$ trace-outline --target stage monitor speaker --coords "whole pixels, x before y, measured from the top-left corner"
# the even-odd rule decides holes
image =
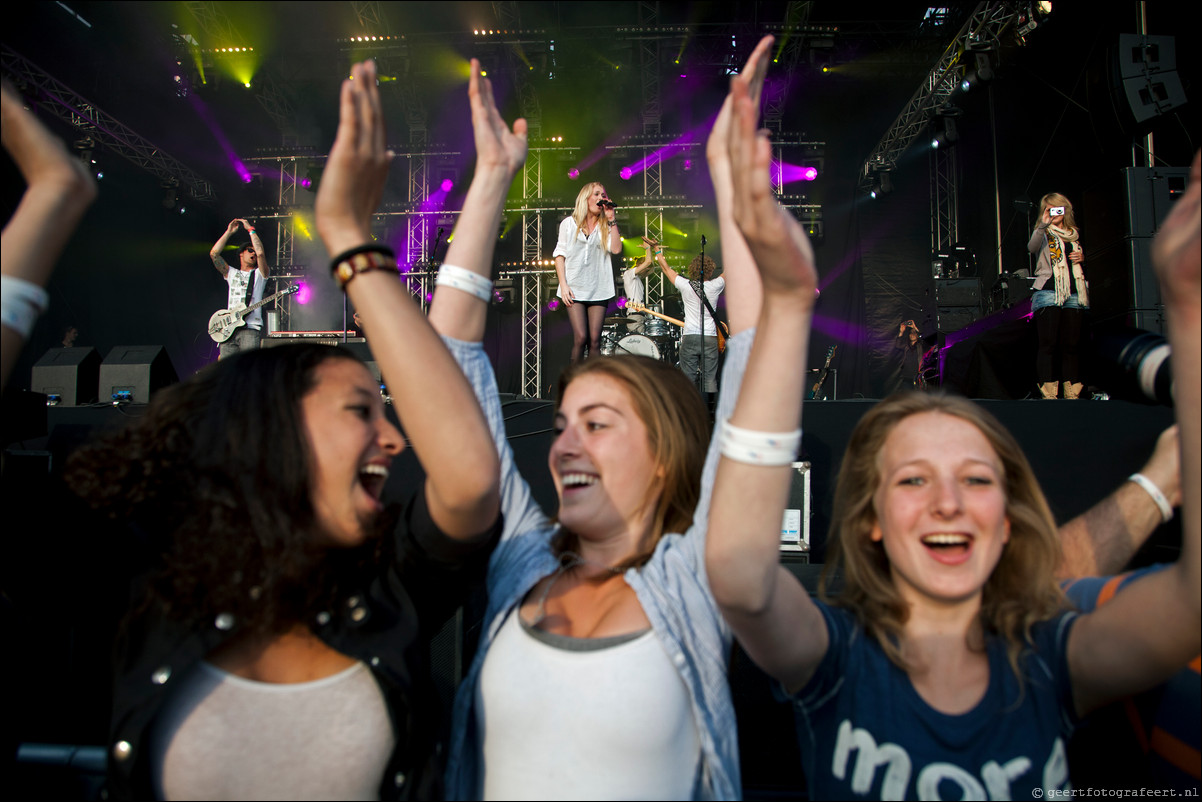
[[[98,401],[98,384],[101,362],[100,354],[93,347],[56,347],[48,350],[35,364],[32,370],[31,390],[47,395],[47,404],[53,406],[78,406]]]
[[[942,307],[965,307],[974,306],[979,307],[981,302],[981,283],[979,278],[974,277],[970,278],[941,278],[935,280],[935,295],[937,304]]]
[[[178,376],[163,346],[150,346],[117,346],[111,350],[100,366],[99,377],[99,401],[104,402],[125,402],[143,404],[148,403],[154,392],[178,381]]]

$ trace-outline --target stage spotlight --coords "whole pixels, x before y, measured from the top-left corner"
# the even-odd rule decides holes
[[[568,170],[568,176],[570,180],[577,180],[580,176],[580,172],[577,168],[573,167]]]
[[[629,167],[622,167],[619,174],[621,179],[626,180],[630,180],[633,175],[633,170]]]
[[[305,282],[303,281],[298,284],[299,288],[296,294],[296,302],[300,305],[306,305],[312,300],[312,288]]]
[[[818,175],[818,170],[812,166],[803,168],[802,173],[802,180],[809,181],[815,181]]]
[[[445,193],[449,193],[452,189],[455,183],[449,178],[447,178],[442,180],[440,184],[440,189]]]

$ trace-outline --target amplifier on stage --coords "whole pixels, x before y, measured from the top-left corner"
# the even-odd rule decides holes
[[[811,490],[810,472],[812,467],[809,461],[791,463],[793,470],[788,500],[782,523],[780,551],[787,553],[799,553],[804,554],[807,562],[810,548]]]

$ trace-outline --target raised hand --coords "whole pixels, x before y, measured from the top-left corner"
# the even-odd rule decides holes
[[[369,60],[353,66],[350,78],[343,81],[340,98],[340,121],[335,141],[330,152],[315,203],[316,225],[329,253],[333,255],[368,242],[371,237],[371,219],[378,206],[394,153],[385,146],[385,128],[381,108],[374,62]]]
[[[772,40],[766,37],[757,48],[744,73],[732,79],[728,101],[730,114],[727,129],[727,149],[733,189],[733,216],[756,261],[766,295],[792,291],[812,301],[817,287],[817,278],[811,246],[798,221],[775,201],[770,178],[771,146],[766,132],[757,129],[760,93],[767,64],[766,51]]]

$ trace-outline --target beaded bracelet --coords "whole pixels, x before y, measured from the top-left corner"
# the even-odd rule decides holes
[[[802,435],[800,428],[790,432],[774,433],[754,431],[740,428],[724,420],[720,443],[720,450],[723,456],[742,463],[764,466],[786,466],[795,461]]]
[[[37,319],[48,308],[49,300],[48,294],[44,289],[29,281],[18,277],[5,275],[0,277],[0,322],[19,334],[24,340],[28,338]]]
[[[389,248],[374,244],[370,244],[348,250],[335,257],[331,263],[331,270],[341,289],[345,289],[346,285],[356,276],[362,273],[385,269],[396,271],[397,267],[395,253]]]
[[[1127,479],[1142,488],[1149,494],[1161,513],[1163,523],[1169,522],[1173,516],[1173,509],[1163,491],[1151,480],[1141,473],[1134,473]]]
[[[440,269],[436,282],[436,286],[449,286],[471,295],[487,303],[492,300],[493,282],[487,278],[464,268],[449,264],[443,264]]]

